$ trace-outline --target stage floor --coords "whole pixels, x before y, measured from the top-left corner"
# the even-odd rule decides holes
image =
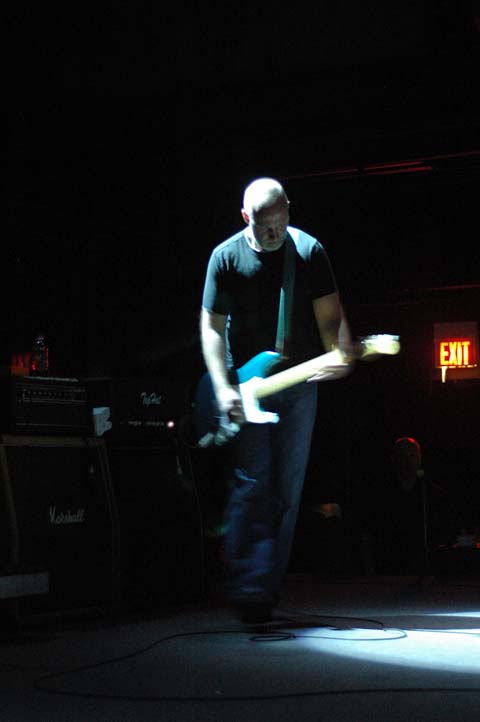
[[[477,722],[480,705],[480,576],[473,574],[446,579],[382,576],[325,578],[312,574],[290,574],[285,580],[282,600],[273,622],[251,630],[241,626],[219,594],[191,605],[73,619],[60,618],[41,623],[28,621],[0,646],[0,701],[2,722],[144,722],[323,722],[377,720],[384,722]]]

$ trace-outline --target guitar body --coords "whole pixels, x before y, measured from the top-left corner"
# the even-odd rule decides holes
[[[213,443],[217,445],[225,443],[230,438],[222,439],[223,435],[234,437],[238,431],[238,425],[232,424],[227,420],[220,417],[210,374],[206,372],[201,378],[198,384],[194,400],[193,415],[193,429],[197,446],[209,446]],[[237,370],[237,374],[241,393],[245,404],[249,386],[253,379],[264,379],[275,365],[279,362],[281,357],[279,353],[271,351],[266,351],[258,354]]]

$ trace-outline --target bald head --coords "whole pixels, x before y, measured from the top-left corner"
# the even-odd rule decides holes
[[[280,249],[284,242],[287,235],[287,229],[289,221],[289,202],[282,186],[278,181],[270,178],[259,178],[251,183],[245,190],[243,207],[241,212],[244,220],[248,227],[245,233],[248,242],[255,251],[262,252],[270,252]]]
[[[274,179],[265,177],[257,179],[250,183],[245,190],[243,200],[243,209],[250,217],[263,210],[272,207],[278,203],[288,205],[288,200],[285,192],[281,184]]]

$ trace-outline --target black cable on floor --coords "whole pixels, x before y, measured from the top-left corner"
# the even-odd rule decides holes
[[[177,633],[158,639],[142,648],[120,656],[46,675],[32,683],[37,690],[51,694],[85,698],[132,701],[197,702],[261,701],[283,699],[296,699],[344,694],[374,694],[396,692],[407,692],[411,693],[424,692],[480,692],[480,688],[406,688],[398,687],[394,688],[374,689],[363,688],[359,689],[323,690],[304,692],[267,695],[221,695],[189,696],[167,695],[142,696],[115,694],[84,693],[77,691],[67,691],[48,686],[49,682],[68,676],[110,665],[140,656],[160,645],[172,640],[200,636],[223,635],[250,635],[250,641],[254,643],[273,643],[303,639],[341,639],[351,642],[373,641],[377,642],[397,640],[408,637],[407,631],[400,629],[387,628],[381,621],[369,618],[327,615],[294,611],[294,615],[301,618],[293,620],[276,620],[270,625],[263,625],[262,629],[218,630]],[[343,621],[348,622],[348,626],[343,628],[345,631],[359,628],[357,623],[368,623],[380,631],[398,633],[394,636],[376,637],[367,637],[356,639],[318,634],[300,634],[288,631],[288,627],[298,629],[299,626],[311,626],[318,629],[319,623],[306,625],[305,617],[316,620]],[[464,634],[477,637],[475,633],[428,629],[415,630],[441,634]],[[341,631],[342,627],[329,625],[330,629]],[[288,609],[282,612],[292,614]]]

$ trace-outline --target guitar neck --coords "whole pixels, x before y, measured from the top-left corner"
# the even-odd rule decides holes
[[[280,372],[264,379],[255,390],[255,396],[260,399],[292,386],[303,382],[314,375],[318,371],[321,366],[327,366],[342,363],[344,359],[342,352],[337,349]]]
[[[324,368],[337,365],[345,362],[345,355],[341,350],[336,349],[268,377],[262,379],[255,391],[255,396],[260,399],[307,380]],[[364,360],[369,357],[377,357],[384,354],[393,355],[398,353],[400,347],[397,336],[378,336],[368,337],[348,352],[352,359]]]

